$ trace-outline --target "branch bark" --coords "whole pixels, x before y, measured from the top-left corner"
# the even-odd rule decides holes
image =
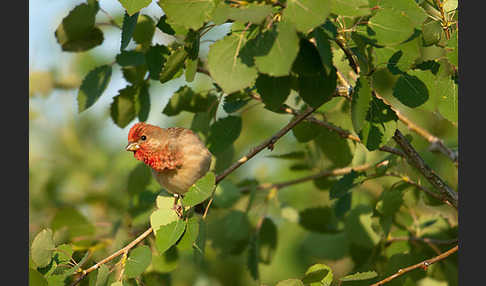
[[[378,282],[371,285],[372,286],[377,286],[382,285],[406,273],[418,268],[421,268],[425,270],[432,264],[442,260],[446,258],[452,254],[458,251],[458,245],[456,245],[456,246],[445,252],[437,256],[408,267],[401,269],[400,269],[394,274]]]
[[[414,167],[436,188],[444,195],[451,204],[457,208],[458,202],[458,194],[443,181],[425,162],[407,140],[399,130],[397,129],[393,138],[395,141],[401,148],[403,150],[410,165]]]

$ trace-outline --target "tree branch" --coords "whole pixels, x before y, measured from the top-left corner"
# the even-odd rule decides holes
[[[417,152],[410,144],[400,131],[397,128],[393,137],[393,138],[398,145],[399,145],[406,155],[407,161],[414,167],[435,187],[444,195],[446,196],[448,201],[457,208],[458,202],[458,194],[445,183],[424,161]]]
[[[456,245],[456,246],[445,252],[433,258],[429,259],[408,267],[401,269],[400,269],[394,274],[378,282],[371,285],[372,286],[377,286],[382,285],[406,273],[418,268],[421,268],[425,270],[432,264],[442,260],[446,258],[452,254],[458,251],[458,245]]]

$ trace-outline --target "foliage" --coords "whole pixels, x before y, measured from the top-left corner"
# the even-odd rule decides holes
[[[143,11],[152,1],[119,0],[123,11],[111,23],[117,34],[116,51],[109,57],[97,61],[82,72],[83,80],[75,84],[78,116],[46,134],[41,119],[32,117],[29,169],[30,201],[30,242],[29,271],[30,285],[66,285],[75,281],[82,271],[131,242],[149,226],[154,234],[89,274],[79,285],[268,285],[368,285],[381,280],[406,267],[446,251],[452,245],[423,243],[423,238],[445,241],[457,238],[457,211],[422,191],[422,187],[440,193],[404,158],[383,149],[400,148],[393,139],[396,130],[406,133],[412,145],[432,169],[452,188],[457,189],[457,168],[446,156],[429,152],[429,138],[409,130],[410,122],[441,139],[447,148],[457,149],[458,62],[457,57],[457,1],[371,0],[290,0],[272,1],[161,0],[156,2],[164,15],[157,19]],[[174,198],[151,178],[149,168],[122,152],[124,140],[111,149],[99,122],[114,123],[117,132],[137,121],[148,121],[155,111],[175,125],[189,127],[200,136],[214,156],[213,169],[191,187],[180,201],[184,214],[179,217],[173,209]],[[80,53],[86,59],[98,45],[110,45],[103,35],[109,31],[96,22],[101,3],[90,0],[67,11],[54,33],[62,51]],[[249,150],[272,135],[311,106],[313,114],[293,128],[291,134],[268,146],[274,153],[251,161],[219,182],[218,175]],[[424,285],[430,280],[457,286],[457,260],[454,256],[430,266],[426,272],[418,270],[401,276],[388,284]],[[60,88],[52,74],[47,85],[31,78],[31,100]],[[153,88],[176,86],[163,106],[155,106]],[[91,112],[104,96],[112,99],[106,119]],[[115,94],[107,92],[117,72],[121,72],[124,86]],[[169,42],[156,41],[161,33]],[[215,40],[207,40],[212,32],[217,33]],[[214,41],[205,49],[204,42]]]

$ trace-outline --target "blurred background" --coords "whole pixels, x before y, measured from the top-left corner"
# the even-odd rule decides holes
[[[80,114],[77,111],[77,92],[83,78],[93,67],[114,62],[120,43],[120,29],[107,25],[100,26],[105,36],[103,44],[89,51],[81,53],[63,53],[55,38],[54,32],[61,21],[73,7],[86,1],[44,0],[29,0],[29,241],[43,228],[51,227],[61,211],[68,210],[78,214],[80,223],[89,237],[80,236],[70,238],[80,253],[87,249],[99,249],[93,252],[93,260],[97,261],[123,246],[147,228],[155,196],[162,190],[151,177],[145,189],[134,198],[128,189],[129,176],[139,164],[125,149],[128,131],[135,121],[123,129],[114,124],[109,115],[109,107],[114,96],[127,85],[118,66],[114,65],[112,78],[104,94],[92,107]],[[319,186],[313,181],[280,190],[278,194],[278,206],[270,206],[269,215],[278,226],[278,242],[271,264],[260,264],[261,282],[268,285],[284,279],[302,277],[306,269],[314,263],[325,263],[331,267],[337,277],[348,274],[355,265],[353,255],[355,250],[341,233],[313,232],[299,224],[299,218],[305,215],[312,217],[322,215],[322,209],[331,206],[328,193],[329,185]],[[172,253],[172,259],[159,258],[158,264],[151,266],[152,278],[178,285],[255,285],[246,267],[246,252],[238,249],[229,249],[225,241],[217,240],[223,230],[220,222],[226,211],[215,208],[209,215],[208,241],[206,258],[209,262],[202,267],[194,264],[191,253]],[[285,181],[315,173],[316,169],[300,168],[291,161],[273,159],[267,156],[306,149],[306,144],[300,144],[290,132],[276,144],[274,151],[265,150],[227,178],[235,184],[244,180],[256,180],[260,183]],[[290,120],[290,116],[267,111],[261,104],[250,104],[240,112],[244,126],[234,146],[215,167],[216,174],[277,131]],[[150,88],[151,109],[147,122],[163,127],[176,126],[190,128],[193,115],[185,112],[171,118],[161,113],[171,95],[186,83],[182,76],[165,84],[152,82]],[[457,127],[432,115],[426,117],[420,111],[404,110],[406,114],[451,146],[457,146]],[[457,186],[457,170],[445,157],[427,152],[428,142],[412,133],[414,145],[451,186]],[[457,216],[446,207],[420,203],[417,193],[406,201],[418,211],[435,218],[438,211],[442,213],[443,224],[435,225],[431,233],[441,233],[451,225],[457,229]],[[363,184],[353,197],[353,205],[376,200],[379,194],[396,181],[388,179],[379,179]],[[110,16],[121,24],[124,10],[118,0],[102,0],[99,5],[105,12],[97,13],[97,23],[108,22]],[[229,31],[230,25],[223,25],[208,32],[202,40],[200,57],[205,58],[210,44]],[[194,82],[187,84],[198,90],[212,85],[208,77],[198,73]],[[154,0],[142,13],[158,18],[164,14]],[[170,40],[157,29],[153,41],[163,44]],[[232,208],[244,210],[249,201],[245,195]],[[424,258],[436,253],[422,245],[416,252],[423,251]],[[58,242],[67,241],[64,233],[58,231],[53,234]],[[384,85],[381,90],[384,95],[391,92],[391,87]],[[256,206],[250,219],[257,219],[259,214]],[[226,114],[220,106],[217,116],[222,118]],[[368,152],[378,159],[383,155]],[[450,267],[458,266],[454,261]]]

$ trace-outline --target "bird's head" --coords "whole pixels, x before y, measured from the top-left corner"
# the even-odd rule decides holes
[[[156,156],[156,152],[160,149],[161,141],[163,137],[163,129],[157,126],[156,126],[142,122],[139,122],[132,126],[128,134],[128,144],[125,149],[134,153],[134,157],[138,160],[142,161],[150,166],[154,163],[152,162]]]

